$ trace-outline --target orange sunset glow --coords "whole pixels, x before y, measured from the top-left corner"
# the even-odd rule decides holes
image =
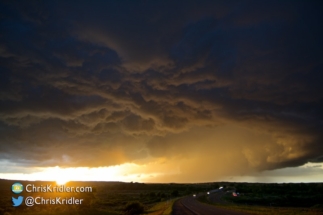
[[[0,179],[54,181],[60,185],[73,181],[110,181],[156,183],[189,183],[227,181],[246,182],[321,182],[323,178],[323,142],[322,9],[320,2],[288,2],[270,1],[245,3],[238,1],[204,1],[200,2],[154,1],[105,1],[83,2],[63,1],[47,2],[1,1],[0,7]]]

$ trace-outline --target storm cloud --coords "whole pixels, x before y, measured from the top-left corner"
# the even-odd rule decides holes
[[[172,181],[205,181],[235,174],[246,174],[257,171],[299,166],[309,162],[319,162],[323,155],[323,61],[322,3],[312,1],[244,1],[217,2],[213,1],[169,1],[75,2],[71,1],[39,2],[1,2],[0,35],[0,158],[21,166],[42,167],[56,166],[73,167],[92,167],[116,165],[130,162],[142,164],[145,160],[164,159],[178,167],[178,173],[158,180]]]

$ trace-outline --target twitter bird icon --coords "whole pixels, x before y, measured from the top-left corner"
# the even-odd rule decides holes
[[[22,204],[23,200],[23,196],[19,196],[17,199],[13,197],[12,198],[13,206],[16,207]]]

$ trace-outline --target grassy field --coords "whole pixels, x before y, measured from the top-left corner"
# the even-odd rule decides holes
[[[323,206],[322,183],[316,183],[306,184],[302,183],[298,184],[283,184],[239,183],[232,183],[221,192],[212,194],[213,197],[205,195],[200,197],[199,200],[204,203],[216,205],[218,207],[247,213],[255,215],[291,215],[289,214],[298,215],[323,215]],[[237,197],[232,195],[232,192],[238,192],[239,194]]]
[[[24,214],[43,215],[51,214],[68,215],[72,214],[78,215],[95,214],[99,215],[104,214],[110,215],[133,214],[133,210],[125,209],[129,204],[136,203],[138,207],[143,207],[143,214],[162,214],[164,215],[171,214],[172,205],[176,198],[195,192],[203,191],[210,188],[210,184],[155,184],[133,183],[111,182],[70,182],[65,185],[70,187],[83,186],[89,186],[93,188],[92,192],[86,193],[28,193],[25,191],[20,194],[14,194],[11,190],[11,185],[17,181],[0,180],[0,190],[2,195],[0,197],[0,215],[26,215]],[[24,203],[16,208],[12,206],[11,198],[21,195],[25,197],[30,196],[34,197],[53,198],[59,197],[64,198],[68,198],[72,197],[84,199],[83,203],[79,205],[35,205],[31,207],[27,207]],[[37,186],[50,184],[56,186],[55,182],[35,182],[19,181],[25,186],[28,184],[34,184]]]
[[[273,207],[253,206],[233,205],[219,205],[217,206],[226,209],[228,209],[238,211],[245,212],[249,214],[256,215],[306,215],[322,215],[323,213],[322,209],[306,208],[299,208],[279,207]]]
[[[17,181],[4,180],[0,180],[0,215],[89,215],[127,215],[136,214],[136,210],[141,212],[138,214],[157,215],[171,215],[173,202],[182,196],[200,193],[205,193],[210,190],[223,186],[225,191],[235,190],[241,193],[240,197],[235,197],[229,192],[221,196],[221,202],[213,203],[219,207],[246,212],[250,214],[312,214],[314,215],[323,214],[322,205],[322,183],[310,184],[258,184],[217,182],[193,184],[156,184],[134,183],[112,182],[69,182],[64,186],[73,187],[88,186],[92,187],[92,192],[84,193],[45,193],[41,192],[33,193],[28,193],[25,191],[20,194],[14,194],[11,190],[11,185]],[[13,208],[11,198],[19,196],[28,196],[48,198],[68,198],[72,197],[84,199],[82,205],[36,205],[32,207],[28,207],[24,204]],[[23,185],[32,184],[36,186],[51,184],[56,187],[55,182],[36,182],[20,181]],[[200,200],[206,203],[211,203],[205,195]]]
[[[170,200],[158,203],[151,208],[147,211],[148,215],[171,215],[172,211],[172,209],[174,202],[179,198],[175,198]]]

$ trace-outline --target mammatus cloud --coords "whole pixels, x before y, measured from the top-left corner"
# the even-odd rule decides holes
[[[203,3],[196,5],[188,3],[179,11],[177,3],[159,3],[155,5],[140,3],[95,3],[89,7],[83,3],[76,5],[64,2],[34,5],[22,3],[2,3],[0,46],[0,134],[1,138],[0,153],[2,159],[21,165],[42,167],[58,165],[68,167],[88,166],[92,167],[107,166],[134,162],[142,165],[165,159],[165,164],[155,164],[166,176],[160,176],[160,181],[199,181],[214,180],[223,176],[242,175],[257,171],[299,166],[309,161],[321,161],[323,148],[322,141],[323,91],[322,84],[322,34],[321,13],[322,5],[314,3],[271,3],[267,6],[254,2],[243,5],[237,2],[231,4]],[[146,172],[153,171],[147,167]]]

